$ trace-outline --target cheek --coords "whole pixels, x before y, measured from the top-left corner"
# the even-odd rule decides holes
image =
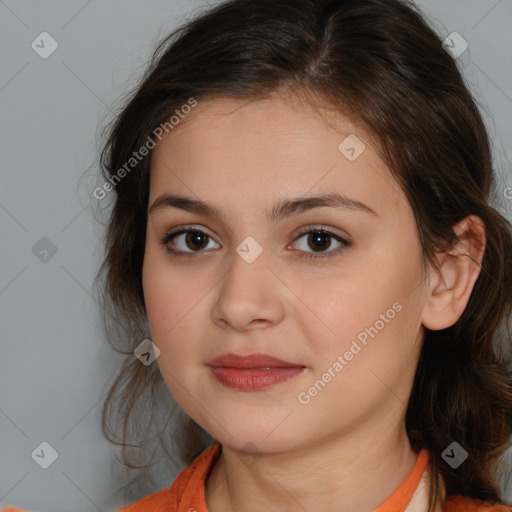
[[[418,264],[413,254],[397,251],[389,251],[381,254],[378,262],[360,258],[358,264],[350,266],[350,271],[340,271],[334,279],[303,283],[299,296],[308,298],[304,302],[309,306],[304,315],[297,315],[304,331],[309,333],[308,338],[312,343],[311,347],[318,356],[316,360],[321,365],[335,361],[338,355],[342,355],[347,351],[358,352],[352,359],[367,363],[371,359],[383,358],[383,362],[398,351],[403,350],[399,357],[409,358],[408,351],[418,332],[418,320],[421,313],[421,304],[419,300],[421,289],[417,286]],[[371,344],[373,349],[367,350]]]
[[[152,342],[160,348],[160,355],[156,361],[167,386],[176,399],[181,399],[182,386],[189,388],[190,383],[184,369],[189,369],[198,363],[197,347],[194,347],[194,340],[200,338],[194,335],[194,324],[197,320],[198,307],[192,307],[199,301],[189,301],[185,298],[183,293],[176,293],[176,287],[167,279],[162,279],[154,267],[147,275],[145,293],[147,314],[151,338]]]
[[[169,289],[166,285],[166,281],[159,271],[159,266],[152,261],[151,258],[146,258],[144,262],[143,271],[143,287],[144,297],[148,319],[152,336],[156,339],[161,339],[166,331],[169,330],[172,325],[169,313],[176,310],[172,301],[173,294],[169,293]]]
[[[187,294],[175,270],[152,251],[148,249],[145,255],[142,274],[143,288],[145,302],[148,320],[153,341],[157,344],[166,342],[167,338],[172,337],[187,309]]]
[[[369,269],[361,261],[357,266],[351,265],[341,266],[330,273],[329,277],[323,276],[302,281],[296,293],[302,302],[297,302],[298,319],[302,324],[302,328],[310,334],[309,338],[318,340],[317,348],[321,351],[332,351],[332,349],[342,349],[350,340],[369,324],[379,318],[379,313],[383,313],[392,306],[394,292],[377,281],[379,273],[375,271],[375,267]]]
[[[178,374],[185,364],[198,364],[197,355],[198,348],[194,344],[194,340],[200,340],[199,332],[205,318],[204,304],[203,299],[208,290],[208,286],[203,287],[199,286],[196,280],[184,282],[182,272],[148,251],[143,265],[143,287],[148,321],[152,341],[161,349],[161,354],[157,361],[159,365],[174,374]]]

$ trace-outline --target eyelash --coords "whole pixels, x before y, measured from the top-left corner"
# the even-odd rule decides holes
[[[295,241],[297,240],[306,234],[315,234],[322,233],[330,236],[342,244],[341,246],[333,250],[322,253],[306,253],[306,256],[301,256],[307,259],[313,260],[321,258],[327,258],[336,256],[345,249],[351,246],[351,244],[341,237],[321,227],[314,227],[312,228],[306,228],[300,232],[299,232]],[[165,234],[159,242],[166,247],[168,252],[177,257],[194,257],[195,253],[200,253],[205,251],[194,251],[188,252],[172,249],[167,245],[172,239],[184,233],[199,232],[210,238],[211,238],[207,233],[193,226],[184,226],[175,231],[171,231]]]

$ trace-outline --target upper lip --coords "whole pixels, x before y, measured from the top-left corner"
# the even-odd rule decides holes
[[[241,355],[233,353],[228,353],[214,358],[206,363],[207,366],[216,367],[249,368],[263,368],[270,367],[274,368],[291,367],[305,367],[302,365],[285,361],[267,354],[257,353],[245,355]]]

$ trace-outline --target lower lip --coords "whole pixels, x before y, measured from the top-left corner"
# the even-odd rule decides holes
[[[265,389],[286,381],[302,373],[305,367],[287,367],[264,369],[244,369],[228,367],[210,367],[214,376],[218,382],[228,387],[243,391],[256,391]]]

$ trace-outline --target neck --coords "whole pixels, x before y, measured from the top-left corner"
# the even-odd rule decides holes
[[[365,512],[376,508],[397,489],[410,472],[417,459],[408,441],[404,425],[396,425],[392,415],[387,416],[377,429],[358,426],[357,430],[323,440],[319,443],[304,445],[292,451],[262,454],[253,465],[246,465],[237,451],[224,446],[208,477],[206,484],[206,506],[212,512],[243,510],[247,512],[267,511],[270,505],[281,512],[295,512],[301,509],[311,512],[330,510],[345,510]]]

